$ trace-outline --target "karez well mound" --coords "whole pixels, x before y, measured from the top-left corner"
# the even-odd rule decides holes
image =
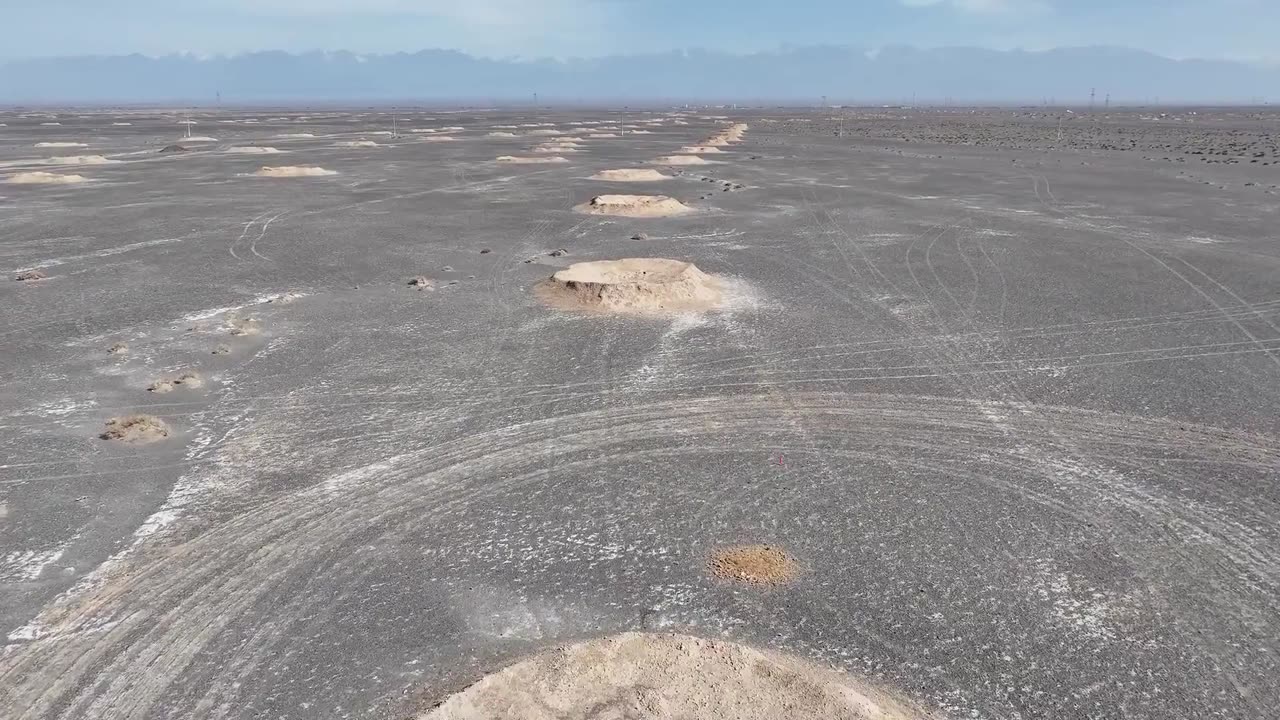
[[[703,272],[691,263],[664,258],[629,258],[616,260],[577,263],[557,272],[537,287],[537,295],[547,303],[559,308],[637,314],[710,310],[722,303],[723,296],[720,283],[713,277]]]
[[[923,717],[916,710],[856,677],[775,652],[765,652],[732,642],[672,634],[627,633],[546,651],[486,677],[423,715],[418,720],[653,720],[683,719],[700,720],[901,720]]]
[[[627,217],[662,217],[686,214],[694,210],[675,199],[660,195],[620,195],[608,194],[594,197],[588,202],[577,205],[574,209],[578,212],[588,214],[611,215]]]

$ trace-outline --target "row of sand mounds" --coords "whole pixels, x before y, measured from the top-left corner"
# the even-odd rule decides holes
[[[126,444],[146,444],[162,440],[170,436],[170,429],[164,421],[152,416],[144,415],[133,415],[114,418],[107,420],[105,430],[98,436],[102,439],[114,441]]]
[[[282,178],[328,176],[337,175],[337,172],[320,167],[312,166],[264,166],[254,174],[259,177]]]
[[[694,211],[690,207],[671,197],[660,195],[625,195],[609,194],[596,196],[586,203],[575,206],[574,210],[579,213],[628,217],[665,217],[685,214]]]
[[[623,169],[603,170],[592,175],[590,179],[617,182],[647,182],[667,180],[672,177],[652,169]]]
[[[75,184],[87,182],[89,178],[76,174],[61,174],[38,171],[17,173],[9,176],[5,181],[10,184]]]
[[[557,272],[535,288],[535,294],[547,304],[561,309],[636,314],[710,310],[718,306],[723,298],[721,285],[715,278],[704,273],[691,263],[663,258],[629,258],[625,259],[577,263]]]
[[[421,720],[906,720],[924,717],[917,709],[848,674],[776,652],[758,650],[732,642],[674,634],[627,633],[548,650],[488,676],[417,718]]]

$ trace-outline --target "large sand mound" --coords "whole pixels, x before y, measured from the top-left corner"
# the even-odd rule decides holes
[[[620,182],[645,182],[666,180],[672,178],[656,170],[650,169],[613,169],[601,171],[591,176],[591,179],[598,180]]]
[[[158,418],[146,415],[133,415],[114,418],[106,422],[105,430],[99,435],[100,439],[117,441],[126,444],[145,444],[160,441],[170,436],[170,431],[166,423]]]
[[[79,156],[72,156],[52,157],[42,161],[46,164],[53,165],[92,165],[107,164],[115,162],[101,155],[83,155]]]
[[[673,165],[703,165],[708,164],[710,162],[697,155],[675,155],[671,156],[665,156],[656,158],[652,161],[654,164]]]
[[[720,305],[723,296],[720,283],[690,263],[662,258],[632,258],[618,260],[575,263],[537,286],[536,294],[548,304],[563,308],[625,313],[646,313],[708,310]]]
[[[485,678],[421,716],[419,720],[904,720],[923,717],[918,710],[847,674],[779,653],[758,650],[731,642],[671,634],[628,633],[546,651]]]
[[[661,217],[677,215],[692,212],[693,209],[670,197],[658,195],[651,196],[639,195],[610,195],[598,195],[588,202],[575,206],[575,210],[582,213],[612,215],[631,217]]]
[[[224,152],[235,154],[276,154],[281,152],[279,149],[267,146],[242,146],[229,148]]]
[[[308,177],[329,176],[338,174],[337,172],[319,167],[311,166],[264,166],[254,174],[260,177],[282,178],[297,177]]]
[[[35,144],[35,147],[40,148],[62,148],[83,147],[87,147],[88,143],[59,141],[48,141],[44,142],[39,142]]]
[[[495,161],[502,163],[517,164],[533,164],[556,163],[564,163],[569,161],[565,158],[559,156],[539,157],[498,156]]]
[[[74,184],[86,182],[88,178],[75,174],[64,175],[39,171],[13,174],[7,178],[6,182],[12,184]]]

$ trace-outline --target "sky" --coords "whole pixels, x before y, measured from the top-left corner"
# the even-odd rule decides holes
[[[1280,64],[1280,0],[0,0],[0,57],[7,59],[68,55],[193,53],[198,55],[231,54],[261,50],[347,50],[363,54],[445,48],[488,57],[571,57],[703,48],[743,53],[817,44],[851,45],[872,48],[901,44],[923,47],[958,46],[1037,50],[1063,46],[1114,45],[1141,49],[1176,58],[1198,57]]]

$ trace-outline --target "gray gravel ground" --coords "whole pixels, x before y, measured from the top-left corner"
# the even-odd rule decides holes
[[[1084,112],[889,110],[734,113],[751,127],[743,143],[668,182],[624,185],[587,180],[597,170],[632,166],[706,137],[718,121],[694,117],[623,138],[591,140],[566,165],[497,165],[545,138],[485,138],[495,125],[623,120],[610,112],[399,112],[396,139],[387,110],[197,112],[190,153],[157,153],[184,135],[180,112],[0,112],[0,176],[33,170],[84,174],[84,185],[0,185],[0,426],[0,716],[31,718],[392,718],[410,715],[518,657],[561,642],[635,629],[676,629],[790,651],[864,675],[948,718],[1273,718],[1280,701],[1280,165],[1274,164],[1280,113],[1222,110]],[[733,280],[739,297],[721,313],[670,318],[573,316],[538,305],[529,286],[572,261],[638,256],[678,257]],[[769,590],[727,584],[706,574],[707,552],[738,541],[779,544],[805,567],[793,585]],[[643,221],[580,216],[569,208],[602,192],[664,192],[699,209],[691,216]],[[107,418],[138,411],[163,418],[175,435],[154,445],[121,447],[96,438]],[[321,165],[337,176],[273,180],[247,175],[262,165]],[[146,387],[191,368],[205,376],[205,387],[154,395]],[[33,159],[102,153],[111,165],[44,167]],[[457,142],[429,142],[407,130],[461,125]],[[278,155],[229,155],[226,148],[256,143],[281,149]],[[84,141],[84,148],[34,148],[47,141]],[[384,147],[335,147],[365,137]],[[38,266],[46,280],[12,279]],[[230,334],[250,318],[258,334]]]

